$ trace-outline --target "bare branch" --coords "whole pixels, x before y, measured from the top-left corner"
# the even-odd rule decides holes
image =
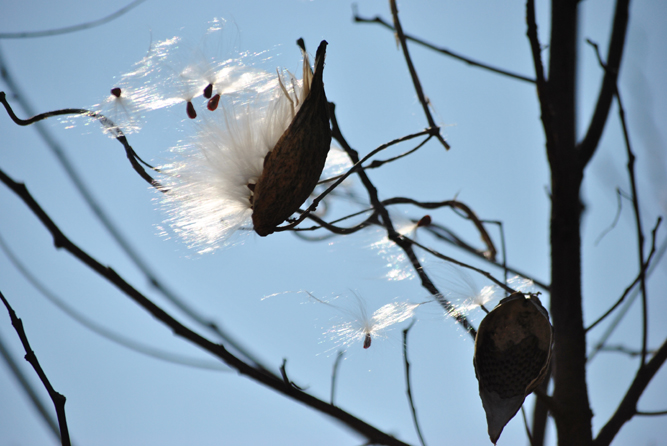
[[[436,257],[449,262],[465,268],[470,269],[478,273],[483,275],[506,291],[511,294],[517,292],[499,280],[494,277],[488,272],[482,270],[473,266],[457,260],[451,257],[442,254],[416,241],[405,236],[399,236],[403,239],[414,245],[418,246]]]
[[[406,39],[398,16],[398,9],[396,4],[396,0],[389,0],[392,15],[397,37],[400,42],[413,83],[419,100],[422,106],[430,128],[432,130],[433,134],[443,145],[446,149],[450,149],[450,146],[441,135],[439,129],[434,120],[431,114],[428,102],[425,96],[418,76],[411,59],[407,45]]]
[[[476,215],[468,206],[461,202],[456,200],[449,200],[438,202],[421,202],[408,198],[400,197],[383,200],[382,205],[405,204],[412,204],[419,207],[427,209],[435,209],[443,207],[449,207],[460,210],[464,213],[464,217],[472,221],[479,233],[481,238],[487,247],[487,251],[486,254],[490,259],[495,261],[497,251],[489,235],[480,219]]]
[[[336,359],[333,366],[331,382],[331,389],[330,404],[335,406],[334,402],[335,394],[337,379],[338,371],[343,357],[345,353],[343,350],[339,350],[337,353]]]
[[[358,170],[357,173],[368,193],[371,204],[381,219],[382,225],[387,229],[387,238],[397,244],[406,254],[417,274],[420,278],[422,286],[428,291],[445,310],[447,314],[455,318],[464,328],[470,335],[474,339],[476,335],[476,331],[468,319],[448,300],[442,295],[423,269],[419,260],[415,254],[410,242],[400,235],[394,228],[393,223],[385,206],[380,202],[376,188],[363,170]],[[343,136],[337,122],[334,104],[331,104],[330,117],[332,128],[332,137],[338,141],[351,159],[355,166],[360,165],[358,152],[351,147]],[[364,158],[368,158],[369,154]]]
[[[411,410],[414,425],[422,446],[426,446],[421,430],[417,416],[411,389],[410,367],[410,363],[408,359],[407,342],[408,332],[414,325],[416,321],[413,319],[409,326],[403,330],[403,353],[406,381],[406,391]]]
[[[636,415],[645,416],[660,416],[667,415],[667,410],[663,411],[658,411],[652,412],[638,411],[637,410]]]
[[[10,352],[5,346],[0,335],[0,355],[3,359],[25,392],[35,408],[49,428],[52,433],[59,442],[61,441],[60,431],[56,421],[48,410],[44,405],[38,395],[37,391],[32,385],[23,372],[17,363],[12,357]]]
[[[646,270],[644,256],[644,237],[639,206],[639,201],[634,168],[635,162],[635,156],[632,150],[629,135],[628,129],[625,117],[625,113],[620,94],[616,83],[614,83],[614,88],[616,97],[619,107],[619,115],[622,126],[628,158],[627,166],[632,192],[632,200],[636,224],[638,253],[639,259],[639,274],[642,304],[642,350],[641,365],[643,366],[646,361],[646,352],[648,340],[648,298],[646,286]],[[653,236],[653,246],[655,246],[655,233]],[[656,230],[660,223],[659,218]]]
[[[636,407],[639,399],[651,380],[667,359],[667,339],[657,351],[655,355],[643,366],[639,369],[631,385],[614,414],[599,432],[593,443],[594,446],[607,446],[611,443],[624,424],[637,415],[637,411]]]
[[[286,385],[281,379],[241,360],[231,353],[222,345],[214,343],[186,327],[162,309],[133,287],[112,269],[103,265],[73,243],[65,236],[29,193],[25,185],[15,182],[0,169],[0,180],[22,199],[52,235],[56,247],[65,249],[94,271],[106,279],[162,323],[171,329],[177,335],[187,340],[224,361],[229,366],[235,369],[240,373],[290,398],[300,402],[318,411],[338,420],[352,430],[367,438],[369,442],[387,445],[404,445],[406,444],[372,426],[347,412],[340,409],[290,385]]]
[[[623,301],[636,284],[640,282],[642,277],[646,277],[646,272],[656,251],[656,240],[657,230],[662,220],[660,216],[652,232],[652,247],[646,261],[642,266],[637,276],[634,280],[625,290],[619,299],[613,306],[586,329],[587,332],[592,329],[601,322],[615,310]],[[601,345],[596,347],[597,350]]]
[[[20,339],[26,353],[25,358],[32,366],[46,389],[55,407],[60,432],[61,442],[62,446],[71,446],[65,411],[65,407],[66,397],[54,389],[39,362],[34,352],[31,348],[21,320],[17,315],[0,290],[0,297],[8,312],[12,323]]]
[[[595,110],[592,117],[585,138],[577,145],[581,169],[585,167],[593,156],[605,126],[615,91],[626,38],[626,34],[629,17],[628,13],[630,0],[617,0],[616,4],[613,24],[604,75]]]
[[[17,125],[24,126],[30,125],[53,116],[74,115],[78,115],[90,117],[96,119],[106,128],[111,129],[115,139],[122,144],[126,152],[127,157],[135,171],[147,182],[157,189],[163,192],[168,192],[162,186],[147,173],[140,163],[158,172],[160,171],[142,160],[130,145],[126,137],[118,127],[108,118],[102,114],[84,109],[64,109],[43,113],[24,120],[16,116],[10,105],[7,101],[5,92],[0,92],[0,101],[4,106],[9,116]]]
[[[71,33],[100,26],[113,20],[121,16],[145,1],[146,0],[135,0],[126,6],[107,16],[90,22],[67,27],[41,31],[23,32],[18,32],[0,33],[0,39],[10,39],[29,38],[44,37]]]
[[[440,47],[408,34],[404,34],[406,39],[413,42],[440,53],[466,63],[469,65],[477,67],[494,72],[498,74],[522,81],[531,83],[535,83],[534,79],[483,63],[461,55],[443,47]],[[358,23],[376,23],[390,30],[395,32],[395,28],[379,16],[372,18],[364,18],[358,15],[355,10],[354,21]]]

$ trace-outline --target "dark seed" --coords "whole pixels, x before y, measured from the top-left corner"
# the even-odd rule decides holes
[[[366,333],[364,340],[363,347],[364,349],[368,349],[371,345],[371,337],[370,333]]]
[[[112,89],[111,90],[111,94],[114,96],[118,98],[120,98],[121,94],[121,89],[117,87],[116,87]]]
[[[197,114],[192,103],[189,101],[188,100],[186,109],[188,117],[191,119],[195,119],[197,116]]]
[[[217,94],[211,98],[210,99],[208,102],[207,107],[210,111],[213,111],[217,109],[219,103],[220,97],[220,96],[221,95]]]
[[[210,99],[212,95],[213,86],[212,84],[208,84],[203,91],[203,95],[206,99]]]
[[[418,221],[417,226],[420,227],[425,227],[430,225],[432,221],[430,215],[425,215]]]

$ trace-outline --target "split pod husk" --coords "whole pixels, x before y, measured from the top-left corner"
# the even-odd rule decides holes
[[[475,341],[474,366],[479,385],[479,392],[486,415],[489,435],[492,442],[496,443],[505,425],[511,420],[521,407],[525,399],[543,380],[547,374],[552,352],[553,331],[548,314],[537,297],[516,292],[503,300],[483,319],[479,327]]]
[[[314,72],[308,73],[312,79],[309,86],[310,90],[289,126],[277,143],[265,158],[262,174],[254,186],[252,203],[253,209],[252,217],[254,229],[258,235],[265,236],[273,233],[276,227],[297,211],[313,191],[323,170],[331,142],[331,132],[329,123],[328,104],[324,89],[322,76],[327,42],[323,40],[317,49]],[[308,88],[308,78],[304,76],[304,88]]]

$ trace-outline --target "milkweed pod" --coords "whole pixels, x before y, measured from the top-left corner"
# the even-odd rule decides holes
[[[479,385],[479,392],[486,415],[489,435],[492,442],[496,443],[505,425],[511,420],[521,407],[525,399],[542,381],[546,376],[551,357],[553,333],[548,314],[537,297],[517,292],[502,300],[483,320],[479,327],[475,341],[474,366]]]
[[[261,236],[272,234],[277,226],[291,216],[310,195],[314,189],[321,175],[331,143],[331,132],[329,124],[328,104],[324,89],[322,76],[327,42],[323,40],[316,51],[315,68],[311,81],[305,75],[303,88],[308,94],[288,127],[272,150],[265,157],[263,171],[256,184],[253,200],[253,212],[252,217],[254,230]],[[310,65],[303,70],[310,72]]]

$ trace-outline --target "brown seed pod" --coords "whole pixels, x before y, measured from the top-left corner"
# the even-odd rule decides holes
[[[273,233],[276,227],[296,212],[313,191],[321,175],[331,143],[331,132],[329,122],[328,105],[322,78],[327,41],[322,41],[316,53],[315,68],[310,85],[310,91],[292,121],[275,146],[264,159],[264,168],[254,190],[252,219],[255,230],[261,237]],[[304,75],[304,88],[307,88],[307,80]]]
[[[496,443],[505,425],[511,420],[521,407],[525,399],[542,381],[546,375],[550,361],[553,332],[547,313],[537,297],[517,292],[502,300],[484,319],[479,326],[475,342],[474,365],[479,385],[479,391],[486,414],[489,435],[492,442]]]

